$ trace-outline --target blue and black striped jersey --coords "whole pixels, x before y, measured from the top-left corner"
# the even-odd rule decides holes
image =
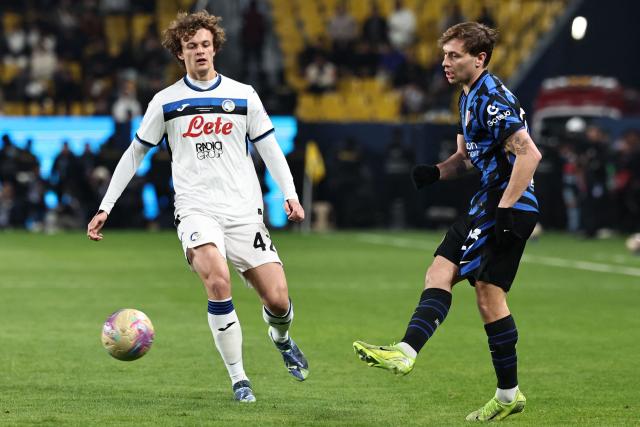
[[[460,124],[457,133],[463,135],[470,160],[482,173],[481,188],[471,200],[469,215],[476,216],[484,214],[487,210],[492,211],[496,208],[502,193],[509,181],[515,160],[515,155],[505,149],[505,140],[519,130],[527,128],[525,113],[518,100],[504,85],[499,78],[485,70],[471,87],[468,94],[461,92],[459,103]],[[518,210],[538,212],[538,202],[534,195],[533,181],[513,207]]]

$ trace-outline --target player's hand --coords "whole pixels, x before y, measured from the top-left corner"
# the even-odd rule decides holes
[[[498,207],[496,210],[495,219],[495,233],[496,241],[498,246],[508,245],[521,237],[515,230],[514,225],[513,208],[502,208]]]
[[[438,167],[434,165],[420,164],[413,167],[411,175],[415,188],[419,190],[426,186],[432,184],[440,179],[440,171]]]
[[[288,199],[284,204],[284,208],[287,215],[288,220],[295,222],[302,222],[305,217],[305,213],[303,208],[300,204],[297,199]]]
[[[100,232],[106,221],[108,215],[105,211],[100,211],[93,217],[87,227],[87,235],[90,240],[99,241],[103,239],[103,235]]]

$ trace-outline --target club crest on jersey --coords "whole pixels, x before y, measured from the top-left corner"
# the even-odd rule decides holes
[[[226,112],[229,113],[235,110],[235,104],[231,99],[227,99],[223,101],[221,105],[222,109]]]

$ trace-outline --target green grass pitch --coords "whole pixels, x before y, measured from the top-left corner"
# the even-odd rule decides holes
[[[104,425],[357,426],[464,425],[464,417],[494,395],[495,381],[482,324],[476,310],[473,289],[464,282],[455,287],[452,308],[447,319],[420,354],[413,373],[399,378],[384,371],[366,367],[353,353],[351,344],[355,339],[384,344],[400,339],[421,292],[424,274],[442,233],[347,232],[305,236],[292,233],[272,234],[285,265],[296,315],[291,333],[310,360],[309,380],[299,383],[289,376],[267,336],[256,294],[233,276],[234,302],[243,327],[245,367],[259,402],[252,406],[234,403],[226,371],[214,346],[206,318],[206,298],[199,280],[186,266],[174,232],[116,232],[107,228],[103,242],[91,242],[81,233],[46,236],[16,232],[0,233],[0,425]],[[509,299],[521,336],[518,345],[520,385],[528,399],[525,413],[509,418],[506,423],[524,425],[640,425],[640,257],[627,253],[622,238],[588,242],[560,234],[546,234],[530,243]],[[150,353],[136,362],[121,362],[109,357],[100,344],[101,326],[108,314],[124,306],[145,310],[155,325],[156,339]]]

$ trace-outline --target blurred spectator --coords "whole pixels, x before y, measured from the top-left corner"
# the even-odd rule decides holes
[[[362,30],[362,40],[369,45],[372,51],[377,52],[383,44],[388,43],[388,28],[386,19],[380,15],[379,8],[377,2],[373,2],[371,5],[371,14],[365,19]]]
[[[17,159],[19,155],[19,150],[13,143],[8,135],[4,134],[2,137],[3,144],[0,150],[0,182],[14,182],[17,172],[18,164]]]
[[[634,232],[638,230],[638,218],[640,218],[640,131],[636,129],[632,129],[625,132],[617,144],[615,156],[615,173],[613,183],[613,194],[616,211],[616,223],[623,232]]]
[[[80,84],[74,79],[70,70],[66,64],[59,62],[56,71],[53,76],[54,96],[57,103],[64,105],[67,115],[71,111],[73,102],[80,101],[82,94]]]
[[[485,25],[490,28],[496,28],[496,23],[494,19],[492,14],[489,9],[486,5],[484,5],[481,12],[480,16],[476,19],[476,21]]]
[[[403,6],[403,2],[400,0],[396,0],[394,11],[388,18],[389,38],[391,45],[396,49],[401,50],[413,43],[416,30],[416,18],[412,10]]]
[[[385,212],[385,225],[394,229],[402,229],[413,222],[412,214],[414,210],[415,191],[410,180],[410,175],[411,169],[414,163],[414,154],[408,147],[403,144],[401,130],[398,128],[394,130],[391,140],[385,151],[384,176],[384,180],[385,196],[382,205]]]
[[[18,227],[24,226],[21,220],[23,216],[23,209],[19,202],[15,196],[14,185],[10,182],[3,182],[0,186],[0,229]]]
[[[313,62],[306,67],[305,72],[305,77],[308,90],[313,93],[323,93],[327,91],[331,91],[335,89],[337,78],[337,73],[335,65],[327,60],[323,54],[317,53]]]
[[[362,151],[356,139],[350,137],[345,140],[335,154],[332,164],[332,173],[329,174],[330,198],[335,209],[337,226],[345,228],[354,227],[369,227],[375,225],[376,199],[374,192],[373,177],[368,165],[364,160]]]
[[[327,31],[332,40],[332,61],[342,67],[350,68],[353,64],[351,52],[354,43],[358,35],[358,29],[355,19],[348,13],[344,2],[340,2],[336,9],[336,13],[329,21]]]
[[[381,49],[380,61],[378,71],[380,77],[392,82],[393,82],[396,75],[404,65],[406,61],[405,55],[401,51],[396,49],[390,45],[383,45]]]
[[[142,108],[136,97],[136,90],[135,81],[132,79],[127,79],[122,81],[120,91],[118,96],[112,107],[112,115],[116,122],[117,123],[121,123],[130,122],[132,118],[142,114]]]
[[[244,79],[250,78],[251,81],[257,81],[263,74],[263,65],[262,56],[266,30],[265,19],[262,13],[258,8],[256,0],[251,0],[248,6],[243,13],[242,32],[242,51],[244,71]]]
[[[303,70],[316,59],[317,54],[322,54],[327,58],[328,54],[324,47],[325,43],[323,36],[319,36],[311,40],[305,37],[305,45],[303,50],[299,53],[298,58],[298,64],[301,70]]]
[[[577,233],[580,229],[580,196],[584,191],[584,183],[581,176],[578,163],[578,155],[573,143],[566,141],[560,145],[560,155],[563,161],[562,172],[562,196],[564,203],[566,212],[567,230],[572,233]]]
[[[442,20],[439,28],[441,33],[445,31],[450,27],[456,24],[467,21],[462,12],[460,7],[458,3],[449,3],[447,13],[443,20]]]
[[[371,45],[363,41],[358,41],[355,46],[353,54],[354,64],[353,71],[357,77],[371,77],[376,74],[380,60],[380,56],[377,50],[371,47]]]
[[[63,144],[61,151],[54,160],[51,172],[51,176],[50,180],[58,196],[58,199],[61,199],[65,193],[69,194],[75,191],[77,183],[82,179],[82,176],[77,158],[70,149],[69,144],[66,140]]]
[[[585,148],[580,160],[584,174],[586,190],[583,194],[581,211],[582,217],[581,223],[587,237],[595,237],[597,232],[605,227],[610,221],[608,214],[609,197],[607,185],[608,179],[610,141],[607,134],[599,127],[591,125],[585,131]]]
[[[147,177],[148,181],[152,184],[155,190],[158,204],[159,212],[158,216],[155,220],[159,227],[173,227],[174,215],[173,192],[171,170],[171,157],[166,144],[159,144],[160,147],[151,159],[151,165]]]

